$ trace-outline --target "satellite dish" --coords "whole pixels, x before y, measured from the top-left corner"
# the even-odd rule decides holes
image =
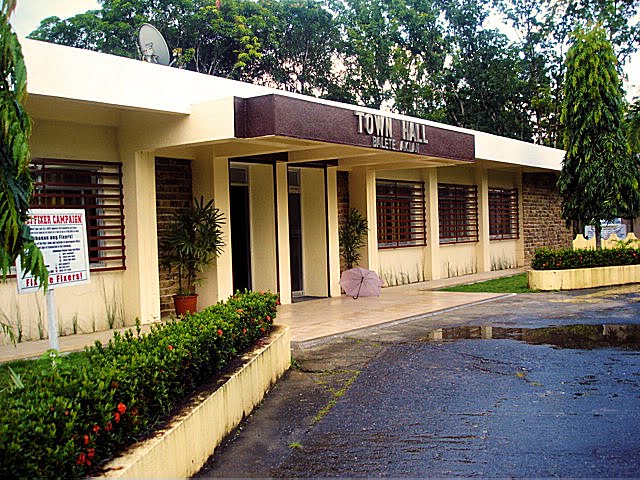
[[[167,44],[159,31],[153,26],[150,24],[146,23],[140,26],[138,34],[138,45],[143,61],[169,66],[171,62],[169,50]]]

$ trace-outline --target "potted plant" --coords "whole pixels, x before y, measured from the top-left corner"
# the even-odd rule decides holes
[[[367,220],[353,207],[350,211],[345,223],[340,227],[339,234],[340,256],[341,256],[347,269],[351,269],[355,265],[357,265],[361,255],[360,250],[364,245],[363,237],[367,234],[368,228]]]
[[[202,195],[200,199],[194,198],[192,205],[188,208],[175,212],[162,247],[164,252],[162,263],[171,272],[176,272],[178,280],[178,293],[173,297],[177,315],[184,315],[187,311],[195,313],[197,306],[197,295],[195,291],[196,285],[199,281],[198,275],[220,255],[224,246],[222,235],[223,216],[210,199],[206,204]]]

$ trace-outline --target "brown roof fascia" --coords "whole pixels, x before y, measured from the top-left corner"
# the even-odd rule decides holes
[[[402,120],[386,116],[382,112],[377,114],[275,94],[247,98],[235,98],[235,130],[237,138],[253,138],[267,136],[279,136],[330,143],[363,147],[407,153],[417,155],[471,162],[475,162],[475,142],[472,134],[427,125],[419,120]]]

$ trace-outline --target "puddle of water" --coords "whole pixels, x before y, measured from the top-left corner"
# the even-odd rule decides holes
[[[618,348],[629,350],[640,350],[640,325],[620,324],[601,324],[599,325],[573,325],[537,328],[519,328],[480,326],[453,327],[434,330],[420,340],[428,342],[439,341],[453,341],[467,339],[487,340],[492,339],[509,339],[524,342],[535,345],[550,345],[557,348],[578,349]]]

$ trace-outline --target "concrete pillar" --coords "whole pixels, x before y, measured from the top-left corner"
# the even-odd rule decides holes
[[[230,216],[228,166],[228,159],[223,157],[215,157],[215,152],[209,148],[199,152],[198,156],[192,163],[192,180],[193,193],[196,198],[203,196],[206,201],[213,199],[215,207],[219,209],[224,219],[222,238],[224,245],[221,255],[208,267],[200,275],[201,282],[197,288],[197,292],[199,296],[199,309],[216,303],[221,300],[226,300],[233,292],[232,262]]]
[[[316,168],[302,168],[300,172],[301,178],[301,198],[302,242],[304,289],[305,295],[324,297],[329,295],[328,288],[327,237],[325,203],[324,170]]]
[[[427,245],[425,252],[425,271],[427,280],[435,280],[441,278],[441,266],[439,236],[438,192],[438,173],[436,168],[431,168],[426,170],[424,176],[425,186]]]
[[[351,172],[349,178],[350,202],[350,208],[356,208],[366,219],[368,223],[368,233],[365,239],[365,247],[363,247],[359,265],[379,273],[380,264],[379,259],[377,235],[376,183],[376,172],[363,167],[361,168],[354,168]]]
[[[340,263],[339,248],[338,225],[338,208],[337,185],[337,170],[335,167],[327,168],[327,184],[326,182],[328,205],[327,211],[328,233],[329,279],[329,297],[339,297],[341,294],[341,289],[339,284],[340,276]]]
[[[216,260],[215,265],[215,276],[217,288],[217,300],[225,300],[234,293],[233,288],[232,252],[231,243],[231,219],[230,204],[228,159],[213,156],[213,196],[215,205],[221,212],[225,220],[222,237],[225,245],[221,254]]]
[[[275,168],[276,182],[277,220],[278,271],[279,288],[280,300],[282,304],[287,304],[291,303],[291,288],[289,230],[288,205],[288,191],[287,164],[283,162],[276,164]]]
[[[476,181],[478,196],[478,242],[476,246],[476,262],[478,272],[486,272],[491,271],[490,244],[489,225],[489,212],[488,189],[488,172],[486,168],[482,167],[478,167],[475,172]]]
[[[516,263],[517,267],[521,267],[525,265],[524,227],[524,220],[523,187],[522,177],[523,179],[522,169],[516,174],[516,186],[518,193],[518,238],[516,242]]]
[[[129,321],[138,317],[143,324],[156,322],[160,317],[159,271],[156,218],[155,169],[155,155],[149,152],[122,152],[125,216],[126,271],[123,276],[123,299],[126,317]]]

